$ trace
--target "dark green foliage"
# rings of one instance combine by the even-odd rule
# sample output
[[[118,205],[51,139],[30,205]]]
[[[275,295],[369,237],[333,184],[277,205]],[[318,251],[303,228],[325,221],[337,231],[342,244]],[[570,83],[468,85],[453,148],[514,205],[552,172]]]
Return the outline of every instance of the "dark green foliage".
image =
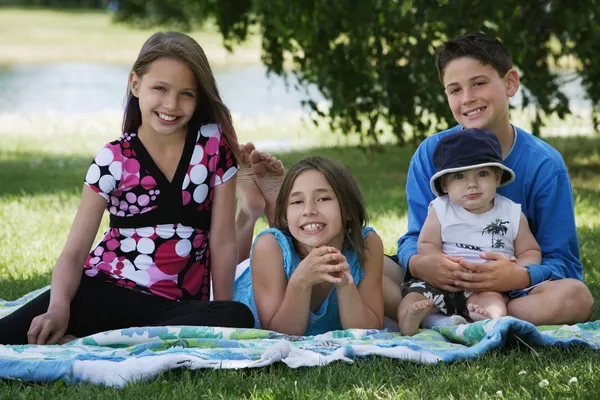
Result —
[[[210,18],[216,20],[224,39],[224,43],[229,50],[233,43],[245,40],[250,23],[250,11],[252,7],[252,0],[185,0],[177,2],[169,0],[126,0],[120,2],[119,7],[115,15],[115,20],[119,22],[128,22],[141,26],[167,26],[185,31],[189,30],[195,25],[200,25],[204,23]]]
[[[561,92],[560,82],[578,75],[594,106],[596,127],[600,126],[600,67],[594,58],[600,51],[600,24],[596,19],[600,14],[600,0],[506,0],[502,1],[462,0],[188,0],[161,8],[167,1],[122,0],[121,18],[149,16],[156,22],[176,20],[188,27],[196,20],[203,21],[208,15],[216,18],[228,47],[245,38],[251,23],[257,23],[262,33],[263,61],[270,71],[282,75],[289,71],[303,84],[315,84],[330,103],[328,116],[331,127],[346,132],[360,132],[364,138],[376,140],[382,128],[390,127],[402,145],[409,139],[416,143],[430,133],[453,123],[435,70],[434,57],[436,48],[446,39],[471,31],[483,31],[500,38],[512,53],[514,62],[521,72],[522,83],[529,90],[522,90],[523,104],[537,106],[533,130],[538,135],[543,115],[555,113],[561,117],[569,113],[567,97]],[[566,74],[555,66],[560,59],[579,69]],[[317,111],[315,102],[309,99],[308,104]]]

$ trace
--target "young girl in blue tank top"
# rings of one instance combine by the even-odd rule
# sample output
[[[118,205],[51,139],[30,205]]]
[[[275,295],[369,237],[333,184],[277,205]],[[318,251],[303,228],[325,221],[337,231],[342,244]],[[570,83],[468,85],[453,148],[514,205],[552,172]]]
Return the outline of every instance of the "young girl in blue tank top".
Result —
[[[313,335],[333,330],[356,328],[379,329],[383,327],[382,271],[383,259],[383,247],[381,239],[373,229],[367,226],[367,215],[359,187],[349,172],[338,162],[322,157],[308,157],[296,163],[285,176],[276,200],[272,227],[261,232],[253,243],[250,256],[250,265],[235,282],[234,299],[248,305],[255,317],[255,326],[292,335]]]

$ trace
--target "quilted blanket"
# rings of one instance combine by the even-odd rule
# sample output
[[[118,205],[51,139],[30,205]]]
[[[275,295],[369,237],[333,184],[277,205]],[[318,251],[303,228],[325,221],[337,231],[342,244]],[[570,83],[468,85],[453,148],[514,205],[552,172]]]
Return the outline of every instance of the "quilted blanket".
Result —
[[[293,368],[305,366],[323,366],[335,361],[352,362],[359,357],[378,356],[423,363],[451,362],[464,359],[474,359],[491,349],[502,347],[507,341],[516,337],[528,344],[540,346],[570,346],[581,345],[600,350],[600,321],[568,326],[536,326],[509,316],[496,320],[482,321],[470,324],[421,330],[415,337],[405,337],[396,332],[385,330],[350,330],[336,331],[314,336],[291,336],[265,330],[178,326],[158,327],[141,327],[109,331],[82,338],[61,346],[0,346],[0,377],[39,382],[62,380],[68,383],[87,382],[122,388],[129,382],[152,379],[162,372],[177,368],[197,369],[202,368],[254,368],[282,362]],[[33,293],[14,302],[0,302],[0,318],[37,294]]]

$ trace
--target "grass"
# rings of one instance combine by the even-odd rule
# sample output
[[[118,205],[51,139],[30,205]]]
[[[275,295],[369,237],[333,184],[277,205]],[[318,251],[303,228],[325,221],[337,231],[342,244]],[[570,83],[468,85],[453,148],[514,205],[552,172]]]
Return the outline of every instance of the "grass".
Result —
[[[538,398],[597,398],[595,388],[600,387],[600,353],[581,348],[532,348],[511,340],[506,348],[489,352],[477,360],[428,366],[381,358],[358,359],[354,364],[337,363],[321,368],[291,369],[282,364],[255,370],[228,370],[168,371],[150,383],[134,383],[122,391],[91,385],[66,386],[62,383],[31,384],[13,381],[0,381],[0,398],[18,399],[23,398],[224,398],[265,399],[298,398],[332,399],[495,398],[533,399]],[[119,131],[119,115],[107,113],[90,116],[0,116],[0,298],[13,299],[49,283],[51,269],[63,246],[76,210],[85,172],[95,152]],[[131,64],[145,39],[153,32],[111,24],[109,14],[102,12],[75,12],[0,8],[0,64],[78,61]],[[295,151],[277,154],[287,166],[307,154],[320,154],[337,158],[346,164],[360,183],[369,208],[371,223],[383,238],[386,252],[394,253],[397,238],[406,228],[405,176],[413,149],[386,148],[382,151],[364,151],[343,146],[345,140],[322,129],[314,129],[292,122],[277,127],[269,122],[237,120],[240,141],[262,141],[288,138]],[[600,138],[589,137],[552,138],[552,143],[561,151],[571,172],[585,280],[596,298],[600,298]],[[259,42],[256,36],[230,56],[221,47],[221,37],[212,26],[201,32],[192,32],[192,36],[203,46],[213,67],[259,62]],[[565,131],[579,130],[580,121],[572,120],[561,124]],[[320,143],[320,148],[307,149],[305,143]],[[600,319],[600,308],[597,304],[593,319]],[[550,385],[541,389],[538,384],[544,378]],[[567,384],[572,377],[577,377],[578,384]],[[267,226],[263,220],[257,230]]]
[[[364,399],[411,398],[595,398],[595,388],[600,387],[600,353],[581,348],[531,348],[517,342],[509,342],[507,349],[491,351],[477,360],[428,366],[381,358],[360,359],[351,365],[339,363],[319,368],[291,369],[282,364],[256,370],[222,371],[205,370],[191,371],[186,370],[168,371],[151,382],[133,384],[121,391],[89,385],[67,386],[62,383],[31,384],[13,381],[0,381],[0,398],[143,398],[240,398],[251,399],[316,398],[320,399],[349,398]],[[61,124],[57,119],[0,124],[0,228],[0,298],[13,299],[49,283],[51,268],[65,241],[78,203],[83,178],[94,152],[118,130],[118,121],[101,116],[84,124],[77,120]],[[406,172],[413,149],[387,148],[382,151],[369,151],[339,146],[276,153],[288,165],[307,154],[319,154],[333,157],[345,163],[359,182],[367,200],[372,224],[383,238],[386,252],[394,252],[396,239],[406,228],[406,200],[404,190]],[[589,137],[553,138],[552,143],[562,152],[572,175],[578,230],[587,283],[597,299],[600,294],[600,202],[600,138]],[[281,129],[239,127],[241,140],[273,138]],[[298,126],[284,129],[287,134],[296,129],[299,136],[308,129]],[[545,378],[551,383],[543,389],[537,385]],[[579,381],[572,386],[567,383],[574,376]],[[596,306],[594,319],[600,318],[600,309]],[[264,220],[257,229],[265,227]]]
[[[87,62],[127,64],[133,63],[145,40],[155,31],[169,29],[137,29],[121,24],[113,24],[111,14],[105,11],[74,11],[35,9],[0,8],[0,64],[78,61]],[[233,54],[228,53],[222,46],[222,38],[215,26],[209,24],[200,31],[189,32],[191,36],[202,46],[213,68],[238,64],[259,63],[260,59],[259,40],[257,36],[252,36],[247,42],[237,48]]]

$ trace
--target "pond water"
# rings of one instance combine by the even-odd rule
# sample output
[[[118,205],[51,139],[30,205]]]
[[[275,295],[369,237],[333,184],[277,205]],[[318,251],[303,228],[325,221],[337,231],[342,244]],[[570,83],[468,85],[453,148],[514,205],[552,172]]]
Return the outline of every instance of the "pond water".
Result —
[[[122,111],[130,66],[123,66],[88,63],[57,63],[34,65],[13,65],[0,68],[0,113],[29,115],[71,113],[91,113],[116,110]],[[272,75],[267,77],[265,67],[261,65],[248,65],[215,71],[215,77],[224,102],[228,105],[232,112],[246,118],[267,117],[275,119],[286,114],[302,112],[301,101],[306,98],[305,93],[294,89],[292,84],[296,81],[290,76],[288,87],[282,78]],[[319,98],[317,90],[311,90],[310,94]]]
[[[130,66],[125,66],[89,63],[56,63],[54,64],[0,66],[0,113],[27,115],[71,113],[92,113],[110,110],[122,110]],[[303,112],[301,100],[306,99],[306,94],[293,88],[294,80],[292,76],[287,87],[283,79],[275,75],[267,76],[265,67],[261,65],[248,65],[228,68],[215,71],[215,77],[224,102],[229,106],[233,114],[246,118],[265,117],[269,119],[276,120],[290,114],[299,114]],[[580,79],[575,79],[566,84],[562,89],[570,100],[571,109],[576,112],[584,112],[590,109],[590,102],[584,97]],[[312,88],[309,93],[317,100],[323,100],[316,89]],[[511,102],[515,105],[520,104],[520,91]]]

